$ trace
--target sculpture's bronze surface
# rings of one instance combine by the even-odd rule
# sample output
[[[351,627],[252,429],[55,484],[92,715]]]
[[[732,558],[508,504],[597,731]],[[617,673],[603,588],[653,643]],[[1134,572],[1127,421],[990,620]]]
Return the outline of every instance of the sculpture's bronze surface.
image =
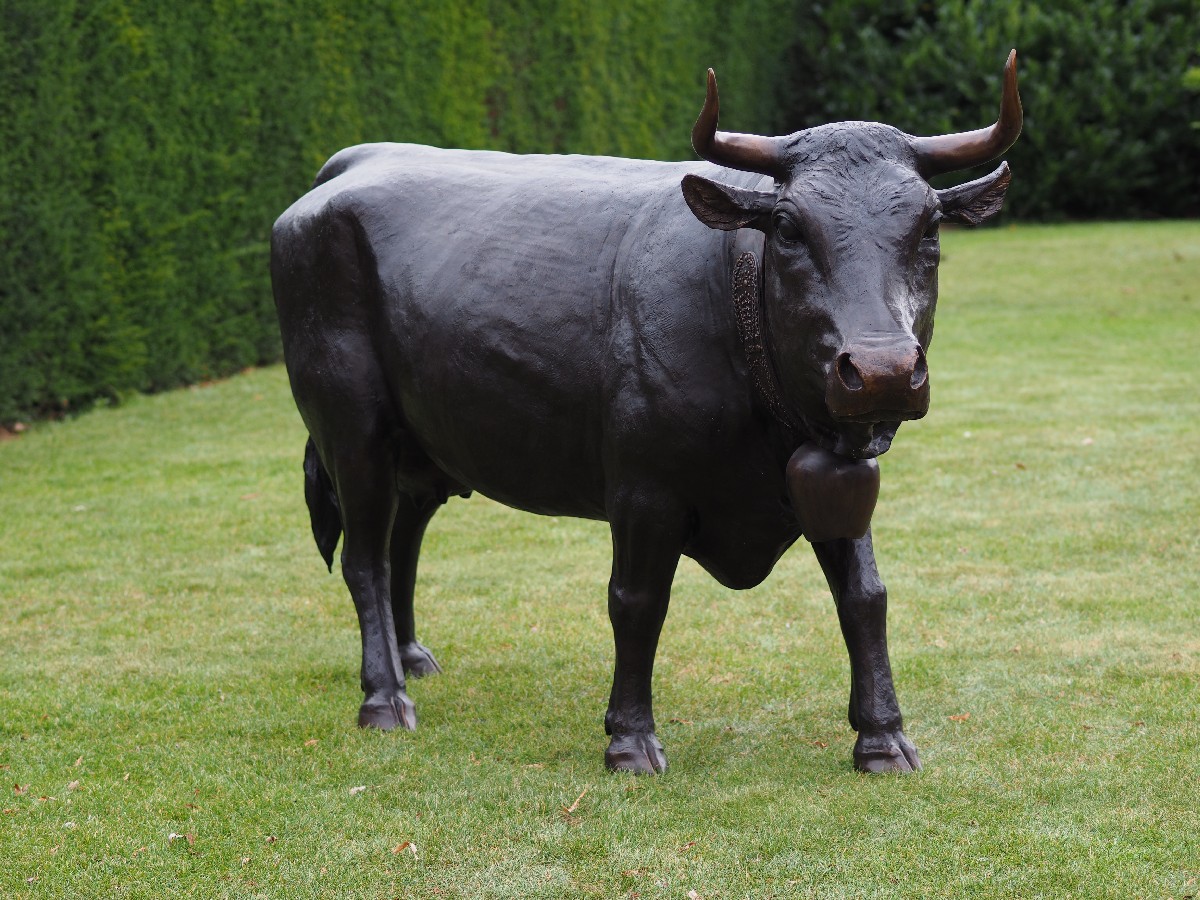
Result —
[[[886,592],[876,570],[869,525],[880,482],[875,458],[887,450],[901,422],[923,416],[930,400],[926,356],[933,330],[941,220],[975,224],[998,212],[1010,178],[1007,165],[962,186],[935,191],[925,178],[993,160],[1015,140],[1022,124],[1013,53],[1006,66],[1001,115],[990,129],[919,139],[878,123],[840,122],[777,138],[717,132],[717,88],[713,73],[692,143],[708,163],[667,163],[580,156],[519,156],[391,144],[362,145],[339,152],[320,171],[315,186],[276,221],[272,245],[272,276],[291,387],[310,436],[305,459],[306,493],[317,543],[328,564],[343,533],[342,570],[357,609],[362,637],[362,726],[415,728],[416,718],[404,678],[440,670],[414,629],[413,592],[422,533],[440,503],[475,490],[522,510],[608,520],[615,551],[607,601],[616,643],[616,666],[606,723],[610,768],[650,773],[667,767],[651,708],[651,674],[678,558],[687,553],[727,587],[748,588],[762,581],[801,534],[809,539],[831,587],[851,661],[850,724],[858,733],[854,763],[868,772],[919,769],[917,750],[904,734],[885,642]]]

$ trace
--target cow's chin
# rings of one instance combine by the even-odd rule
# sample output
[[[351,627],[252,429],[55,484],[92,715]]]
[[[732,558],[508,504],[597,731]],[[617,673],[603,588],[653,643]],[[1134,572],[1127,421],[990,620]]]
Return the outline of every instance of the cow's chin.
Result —
[[[860,460],[878,457],[889,449],[900,424],[899,420],[870,423],[841,423],[831,426],[805,417],[804,425],[815,443],[827,451],[846,458]]]

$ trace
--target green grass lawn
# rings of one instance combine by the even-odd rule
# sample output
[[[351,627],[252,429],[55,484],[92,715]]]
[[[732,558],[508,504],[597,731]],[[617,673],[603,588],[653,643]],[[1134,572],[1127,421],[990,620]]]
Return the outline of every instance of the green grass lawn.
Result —
[[[517,514],[480,497],[447,505],[427,536],[418,594],[419,632],[447,671],[410,685],[422,722],[417,733],[360,732],[356,615],[339,576],[327,574],[309,535],[300,468],[304,437],[281,367],[36,427],[0,449],[0,897],[829,897],[1197,897],[1200,883],[1200,222],[1019,228],[946,234],[930,416],[905,426],[887,457],[875,529],[880,568],[889,587],[892,658],[909,734],[921,749],[926,770],[915,777],[866,777],[851,770],[847,658],[821,572],[802,541],[759,589],[731,593],[685,560],[660,650],[655,703],[672,770],[659,779],[606,774],[601,763],[612,644],[605,608],[610,545],[605,524]]]

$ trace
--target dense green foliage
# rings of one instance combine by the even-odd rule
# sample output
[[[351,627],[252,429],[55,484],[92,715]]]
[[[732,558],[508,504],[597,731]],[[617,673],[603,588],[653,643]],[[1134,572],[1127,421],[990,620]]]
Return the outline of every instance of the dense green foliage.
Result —
[[[267,277],[268,234],[273,218],[306,189],[319,165],[338,148],[366,140],[401,140],[463,147],[677,157],[687,153],[689,128],[703,97],[703,68],[713,64],[728,73],[727,108],[747,128],[769,128],[775,104],[755,86],[781,80],[785,35],[776,25],[789,0],[738,3],[643,0],[613,8],[581,0],[344,3],[331,0],[226,0],[181,4],[164,0],[4,0],[0,26],[0,234],[0,423],[28,413],[70,409],[91,399],[190,382],[278,358],[278,342]]]
[[[1187,92],[1184,75],[1200,50],[1200,3],[1195,0],[1053,0],[1049,2],[970,0],[934,3],[922,0],[828,0],[810,28],[797,28],[790,70],[794,127],[845,119],[884,120],[914,134],[933,134],[973,129],[993,122],[999,105],[1002,64],[1010,48],[1017,48],[1025,124],[1022,136],[1008,156],[1015,172],[1007,203],[1008,215],[1042,219],[1200,215],[1200,135],[1189,123],[1200,117],[1200,96]]]
[[[1184,73],[1200,45],[1198,0],[1074,0],[1058,4],[857,0],[642,0],[609,4],[580,0],[419,0],[350,4],[327,0],[221,0],[184,4],[162,0],[3,0],[0,39],[0,422],[194,381],[279,358],[266,269],[268,228],[333,151],[356,142],[387,139],[469,147],[681,158],[690,155],[688,136],[709,64],[722,74],[723,122],[737,130],[787,132],[830,119],[877,118],[923,133],[976,127],[994,116],[1003,54],[1019,46],[1028,129],[1011,156],[1017,173],[1009,209],[1028,216],[1190,215],[1198,210],[1200,95],[1186,91]]]

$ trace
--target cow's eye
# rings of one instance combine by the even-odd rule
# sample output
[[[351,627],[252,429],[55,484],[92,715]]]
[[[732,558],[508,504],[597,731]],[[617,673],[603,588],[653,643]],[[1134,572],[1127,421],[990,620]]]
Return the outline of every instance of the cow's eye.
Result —
[[[935,213],[931,218],[925,229],[923,236],[923,240],[934,240],[938,238],[939,234],[939,226],[943,216],[939,213]]]
[[[774,222],[775,234],[783,241],[789,243],[801,243],[803,240],[803,236],[797,224],[790,218],[784,215],[780,215],[775,218]]]

